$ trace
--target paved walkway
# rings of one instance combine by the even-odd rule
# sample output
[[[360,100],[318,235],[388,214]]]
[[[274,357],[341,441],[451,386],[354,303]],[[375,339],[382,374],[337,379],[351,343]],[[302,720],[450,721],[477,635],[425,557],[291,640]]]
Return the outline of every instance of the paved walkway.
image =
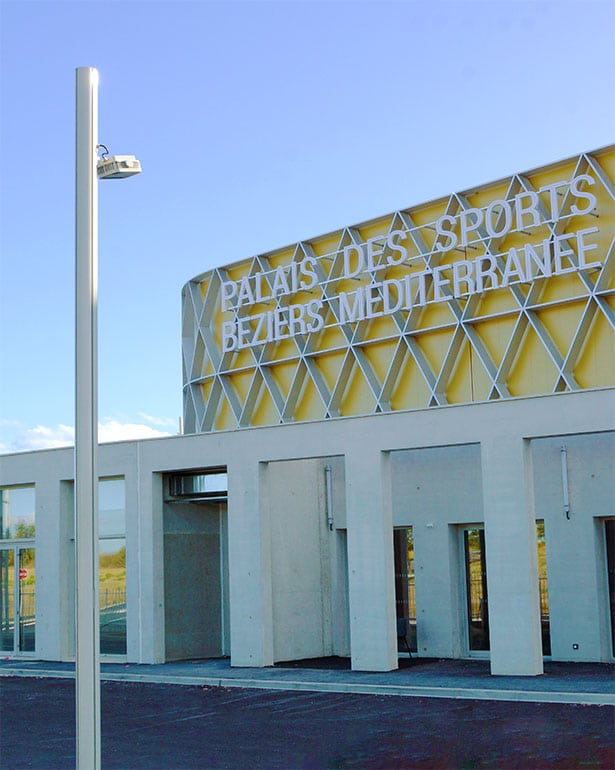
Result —
[[[228,659],[203,660],[156,665],[113,663],[102,663],[100,678],[104,681],[120,681],[260,689],[283,691],[301,691],[425,697],[598,705],[615,705],[615,664],[561,663],[545,662],[545,674],[536,677],[492,676],[489,672],[489,662],[484,660],[430,660],[417,658],[402,661],[402,667],[396,671],[380,673],[350,671],[346,660],[333,658],[294,663],[265,668],[232,668]],[[74,664],[36,661],[22,658],[0,660],[0,676],[25,676],[63,678],[74,678]]]

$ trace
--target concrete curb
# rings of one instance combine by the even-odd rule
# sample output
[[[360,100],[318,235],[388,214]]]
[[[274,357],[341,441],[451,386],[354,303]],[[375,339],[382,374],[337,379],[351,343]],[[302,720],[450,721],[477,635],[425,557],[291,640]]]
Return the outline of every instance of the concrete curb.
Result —
[[[586,705],[615,706],[615,694],[592,692],[573,692],[534,690],[520,690],[467,687],[373,684],[359,683],[243,678],[238,677],[178,676],[137,673],[101,672],[101,681],[117,681],[165,684],[184,686],[198,686],[286,691],[366,694],[405,697],[439,698],[573,704]],[[0,676],[74,679],[74,672],[49,669],[14,669],[0,670]]]

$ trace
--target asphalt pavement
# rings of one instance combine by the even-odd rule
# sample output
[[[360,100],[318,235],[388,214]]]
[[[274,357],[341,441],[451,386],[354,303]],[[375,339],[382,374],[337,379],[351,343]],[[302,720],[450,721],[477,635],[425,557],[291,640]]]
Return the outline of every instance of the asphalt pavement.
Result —
[[[102,767],[120,770],[256,769],[413,768],[497,768],[538,769],[615,768],[614,732],[615,708],[614,666],[604,664],[546,664],[543,677],[492,677],[487,661],[430,661],[415,659],[396,672],[374,673],[348,671],[346,660],[330,659],[259,669],[232,669],[227,661],[200,661],[152,666],[116,663],[101,666],[102,736]],[[0,769],[60,770],[75,767],[74,670],[73,665],[16,659],[0,661]]]

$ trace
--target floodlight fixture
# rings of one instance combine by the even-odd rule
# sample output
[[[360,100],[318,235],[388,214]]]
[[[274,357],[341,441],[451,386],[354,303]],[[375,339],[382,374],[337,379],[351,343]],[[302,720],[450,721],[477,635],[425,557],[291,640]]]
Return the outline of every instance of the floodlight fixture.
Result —
[[[129,177],[141,173],[141,165],[134,155],[119,155],[109,156],[103,155],[97,162],[97,173],[98,179],[117,179]]]

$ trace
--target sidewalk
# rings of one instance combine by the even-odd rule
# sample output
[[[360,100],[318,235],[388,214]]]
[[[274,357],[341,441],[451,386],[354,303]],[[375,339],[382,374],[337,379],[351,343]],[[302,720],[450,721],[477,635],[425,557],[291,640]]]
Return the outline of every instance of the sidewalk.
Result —
[[[559,663],[545,662],[545,674],[534,677],[492,676],[489,672],[489,662],[485,660],[462,660],[402,659],[400,670],[382,673],[350,671],[346,659],[331,658],[280,664],[266,668],[232,668],[228,659],[215,659],[150,665],[146,664],[102,663],[100,680],[243,688],[285,691],[301,691],[483,700],[515,701],[596,705],[615,705],[615,665],[606,663]],[[0,676],[74,678],[74,664],[37,661],[21,658],[0,660]]]

